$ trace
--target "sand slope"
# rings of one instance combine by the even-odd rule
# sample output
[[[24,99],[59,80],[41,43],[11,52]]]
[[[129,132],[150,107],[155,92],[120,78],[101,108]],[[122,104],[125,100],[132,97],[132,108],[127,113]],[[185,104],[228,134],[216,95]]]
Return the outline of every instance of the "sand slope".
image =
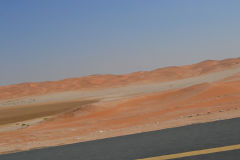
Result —
[[[42,119],[36,123],[31,123],[32,117],[25,122],[17,122],[29,124],[29,126],[17,127],[15,123],[10,124],[6,123],[0,127],[0,153],[31,149],[38,147],[51,146],[97,139],[141,132],[174,127],[179,126],[196,123],[214,121],[220,119],[224,119],[240,117],[240,68],[239,64],[240,59],[230,59],[221,61],[207,61],[188,66],[178,67],[170,67],[149,72],[140,72],[127,75],[117,76],[112,75],[92,76],[47,83],[49,82],[29,84],[22,84],[13,86],[1,87],[2,94],[1,109],[6,111],[30,108],[30,110],[41,112],[41,106],[44,110],[50,106],[52,111],[58,113],[46,121]],[[79,100],[87,100],[90,99],[94,101],[87,101],[86,105],[82,103],[80,108],[71,106],[78,104]],[[64,86],[67,92],[56,89],[57,84]],[[19,98],[30,94],[30,87],[34,96]],[[7,98],[20,97],[17,99],[9,99]],[[54,110],[59,107],[61,112]],[[12,115],[5,115],[6,119]],[[91,85],[99,87],[94,89]],[[20,94],[20,89],[25,94]],[[125,82],[119,82],[125,78]],[[41,88],[39,93],[37,87]],[[37,95],[48,93],[47,95]],[[64,102],[68,99],[68,103]],[[82,86],[84,84],[85,90]],[[71,91],[77,89],[77,91]]]
[[[23,150],[41,146],[56,145],[64,143],[70,143],[88,140],[121,135],[140,132],[173,127],[178,126],[195,123],[211,121],[236,117],[240,117],[240,81],[232,81],[230,82],[220,82],[211,84],[207,83],[200,84],[185,88],[157,93],[119,101],[101,102],[83,110],[77,110],[71,113],[67,113],[51,120],[20,130],[0,133],[0,151],[9,151],[23,149]]]
[[[210,60],[191,65],[185,66],[178,66],[162,68],[151,71],[139,72],[123,75],[94,75],[85,77],[65,79],[65,80],[47,82],[33,83],[25,83],[14,85],[4,86],[0,87],[0,100],[4,100],[9,99],[22,97],[26,96],[41,95],[49,93],[63,92],[70,91],[82,90],[97,89],[109,88],[129,85],[132,84],[140,84],[158,82],[165,82],[192,77],[223,70],[232,68],[240,64],[240,57],[235,59],[228,59],[220,61],[216,61]]]

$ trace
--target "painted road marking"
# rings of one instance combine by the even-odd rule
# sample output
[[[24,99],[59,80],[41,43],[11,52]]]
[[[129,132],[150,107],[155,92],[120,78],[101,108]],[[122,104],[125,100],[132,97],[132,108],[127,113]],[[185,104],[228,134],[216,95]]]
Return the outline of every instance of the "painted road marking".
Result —
[[[207,154],[220,152],[236,150],[240,149],[240,144],[236,145],[235,145],[220,147],[207,149],[192,151],[181,153],[166,155],[154,157],[148,158],[138,159],[141,160],[168,160],[178,158],[180,158],[194,156]]]

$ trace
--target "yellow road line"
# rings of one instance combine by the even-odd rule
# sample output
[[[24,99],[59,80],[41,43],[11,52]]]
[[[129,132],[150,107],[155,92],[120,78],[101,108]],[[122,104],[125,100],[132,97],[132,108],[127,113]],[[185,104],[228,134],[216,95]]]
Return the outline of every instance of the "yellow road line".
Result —
[[[206,149],[193,151],[181,153],[166,155],[154,157],[148,158],[138,159],[141,160],[167,160],[171,159],[187,157],[200,155],[214,153],[227,151],[236,150],[240,149],[240,144],[236,145],[234,145],[221,147]]]

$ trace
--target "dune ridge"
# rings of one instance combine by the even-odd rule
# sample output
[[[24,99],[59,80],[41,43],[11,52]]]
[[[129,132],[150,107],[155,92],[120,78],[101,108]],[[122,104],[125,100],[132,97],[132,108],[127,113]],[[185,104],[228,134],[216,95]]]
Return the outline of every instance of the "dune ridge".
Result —
[[[23,129],[0,133],[1,141],[0,147],[2,153],[17,150],[26,150],[38,147],[52,146],[86,141],[91,140],[130,134],[180,126],[196,123],[207,122],[222,119],[228,119],[240,116],[240,80],[235,80],[231,81],[223,81],[211,83],[203,83],[184,88],[166,91],[158,93],[148,94],[143,96],[127,99],[120,101],[108,102],[93,104],[91,108],[86,108],[82,110],[77,110],[73,112],[64,114],[46,122],[37,124]]]
[[[187,66],[173,67],[169,67],[143,72],[139,72],[123,75],[95,75],[86,77],[74,78],[53,82],[29,83],[0,87],[0,98],[5,99],[24,96],[30,96],[10,100],[6,100],[6,106],[4,99],[0,104],[0,116],[2,120],[2,126],[0,123],[0,154],[20,150],[25,150],[42,147],[60,145],[124,135],[150,131],[192,124],[240,117],[240,58],[217,61],[210,60]]]
[[[65,80],[43,82],[23,83],[14,85],[2,86],[0,88],[0,100],[5,100],[9,99],[25,97],[25,96],[42,95],[52,93],[62,92],[69,91],[84,90],[99,89],[116,87],[125,86],[133,84],[142,84],[158,82],[164,82],[193,77],[214,72],[232,68],[240,64],[240,58],[232,58],[218,61],[214,60],[209,60],[205,61],[195,64],[183,66],[173,66],[162,68],[157,69],[152,71],[146,71],[138,72],[122,75],[113,75],[109,74],[103,75],[93,75],[84,77],[63,79]]]

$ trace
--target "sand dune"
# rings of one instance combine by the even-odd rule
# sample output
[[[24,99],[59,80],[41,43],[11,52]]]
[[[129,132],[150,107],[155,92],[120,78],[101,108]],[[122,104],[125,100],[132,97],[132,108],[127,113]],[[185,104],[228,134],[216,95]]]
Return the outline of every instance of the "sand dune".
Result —
[[[175,80],[165,81],[161,82],[143,83],[138,83],[121,86],[116,87],[116,86],[110,88],[108,87],[100,89],[101,88],[95,89],[68,91],[66,88],[66,91],[57,92],[34,96],[34,94],[30,96],[19,98],[4,100],[0,101],[0,106],[14,106],[30,104],[46,103],[60,101],[67,101],[77,99],[100,99],[104,100],[115,99],[121,99],[121,98],[134,96],[152,93],[163,91],[171,89],[184,88],[189,86],[198,84],[203,83],[209,83],[217,81],[226,80],[239,74],[240,72],[240,65],[235,65],[237,64],[234,60],[234,65],[227,65],[225,63],[220,63],[216,61],[210,62],[206,61],[195,65],[201,66],[207,62],[207,66],[212,65],[221,64],[220,67],[215,67],[216,72],[204,71],[204,74],[197,75],[192,77],[182,78]],[[232,64],[233,62],[229,60]],[[198,66],[194,68],[199,68]],[[32,92],[35,90],[33,88]]]
[[[4,86],[0,87],[0,100],[3,100],[36,95],[44,95],[44,94],[61,92],[81,90],[98,89],[117,87],[124,86],[132,84],[137,85],[135,84],[140,84],[162,82],[166,82],[193,77],[222,70],[229,69],[233,68],[240,64],[240,57],[235,59],[228,59],[220,61],[216,61],[210,60],[191,65],[185,66],[178,66],[162,68],[151,71],[139,72],[123,75],[94,75],[85,77],[65,79],[65,80],[47,82],[33,83],[25,83],[14,85]]]
[[[205,122],[236,117],[240,117],[240,81],[233,81],[229,82],[205,83],[181,89],[166,91],[160,93],[148,94],[143,96],[127,99],[121,101],[101,102],[95,105],[89,110],[78,110],[73,113],[68,113],[57,118],[20,130],[0,133],[1,141],[0,148],[2,151],[6,151],[22,149],[28,149],[36,147],[52,145],[58,145],[64,143],[70,143],[89,140],[128,134],[159,129],[167,128],[195,123]],[[13,136],[17,141],[13,140]]]
[[[4,125],[0,126],[0,153],[19,150],[26,150],[38,147],[51,146],[85,141],[135,133],[168,128],[196,123],[206,122],[237,117],[240,117],[240,58],[217,61],[205,61],[200,63],[187,66],[177,67],[169,67],[148,72],[139,72],[126,75],[98,75],[79,78],[68,79],[56,82],[30,83],[0,87],[2,101],[0,103],[0,116],[3,115],[1,120]],[[33,124],[31,119],[44,116],[48,116],[48,109],[53,113],[51,118],[46,121],[44,120]],[[16,122],[21,124],[24,119],[29,121],[23,122],[30,126],[16,127]],[[100,101],[88,101],[96,99]],[[32,114],[27,114],[27,110]],[[17,97],[17,99],[8,99]],[[80,110],[77,108],[81,106]]]

